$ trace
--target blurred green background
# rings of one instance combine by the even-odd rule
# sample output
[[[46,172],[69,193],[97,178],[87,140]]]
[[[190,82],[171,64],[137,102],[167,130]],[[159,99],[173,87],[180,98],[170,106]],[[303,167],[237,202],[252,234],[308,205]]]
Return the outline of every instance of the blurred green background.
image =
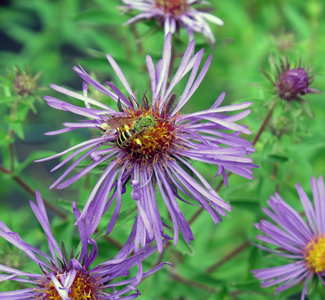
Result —
[[[294,187],[298,180],[310,196],[311,192],[309,180],[313,176],[325,175],[325,133],[324,129],[325,103],[323,93],[304,97],[314,114],[314,119],[310,118],[297,102],[289,112],[283,113],[283,105],[278,105],[273,117],[286,116],[290,121],[286,126],[287,133],[277,138],[268,128],[256,145],[257,151],[251,156],[260,168],[254,171],[255,180],[251,181],[235,175],[230,177],[228,189],[224,187],[219,191],[224,200],[231,202],[233,210],[217,227],[204,211],[191,227],[196,240],[189,247],[181,240],[175,250],[172,246],[160,257],[156,254],[145,262],[145,270],[151,267],[158,259],[172,262],[175,266],[166,268],[140,283],[141,300],[153,300],[282,299],[300,299],[301,284],[273,297],[274,288],[260,289],[259,282],[250,275],[250,269],[274,266],[285,262],[244,243],[258,233],[252,225],[264,216],[260,208],[265,205],[268,197],[276,191],[299,211],[303,210]],[[150,86],[145,64],[145,55],[150,54],[156,63],[162,52],[163,30],[148,36],[149,23],[139,23],[134,26],[123,26],[130,16],[120,15],[116,7],[122,3],[116,0],[18,0],[0,2],[0,76],[16,65],[22,68],[28,65],[35,74],[42,71],[38,96],[49,95],[72,102],[68,97],[64,98],[49,88],[51,82],[79,91],[83,82],[71,68],[79,63],[100,82],[112,81],[122,88],[104,55],[108,53],[117,61],[134,90],[141,94]],[[272,71],[269,61],[271,52],[278,63],[278,57],[286,55],[292,63],[302,58],[304,65],[314,69],[315,79],[312,87],[325,91],[325,62],[324,58],[325,40],[325,5],[323,0],[268,1],[256,0],[212,0],[213,12],[225,22],[223,27],[210,24],[217,41],[214,46],[206,45],[201,34],[196,34],[196,50],[205,47],[204,60],[213,52],[214,56],[209,70],[200,87],[189,102],[188,111],[208,109],[224,90],[227,94],[224,104],[253,101],[251,114],[239,123],[248,125],[253,135],[244,137],[252,141],[269,109],[270,86],[258,68]],[[36,113],[21,104],[23,122],[14,137],[16,175],[33,189],[38,189],[44,197],[70,216],[64,222],[49,209],[55,235],[60,241],[63,237],[68,247],[77,246],[78,240],[69,207],[72,200],[83,204],[99,175],[91,174],[64,190],[47,190],[63,171],[49,172],[60,160],[55,160],[43,163],[33,163],[33,159],[42,158],[51,152],[59,152],[95,135],[87,129],[71,132],[56,136],[43,136],[44,132],[60,129],[62,123],[74,120],[72,114],[52,109],[43,101],[35,100]],[[31,211],[28,200],[33,199],[10,175],[1,173],[0,219],[27,241],[45,251],[45,237]],[[0,92],[1,134],[1,164],[9,169],[7,133],[10,125],[5,116],[10,114],[11,101],[3,88]],[[111,236],[121,243],[125,241],[135,216],[129,188],[123,200],[123,214]],[[6,261],[25,270],[38,269],[23,256],[0,240],[0,262]],[[217,167],[195,162],[195,166],[213,186],[217,186],[221,178],[215,178]],[[119,248],[99,237],[99,262],[115,255]],[[206,272],[208,267],[221,260],[240,245],[244,245],[243,250],[211,272]],[[177,53],[181,54],[186,48],[188,38],[183,31],[177,42]],[[181,208],[188,221],[198,208],[180,203]],[[316,284],[309,299],[323,299]],[[94,98],[113,105],[109,99],[93,91]],[[0,284],[0,291],[18,288],[10,283]],[[174,91],[180,95],[186,83],[182,81]],[[107,224],[111,211],[102,219],[101,228]],[[166,210],[162,204],[162,210],[168,223]],[[141,43],[134,43],[139,38]]]

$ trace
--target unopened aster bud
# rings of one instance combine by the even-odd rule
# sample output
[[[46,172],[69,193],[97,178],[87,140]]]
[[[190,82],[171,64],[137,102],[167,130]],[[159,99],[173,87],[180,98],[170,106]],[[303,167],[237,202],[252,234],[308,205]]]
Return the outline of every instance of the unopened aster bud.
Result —
[[[289,51],[290,51],[294,48],[295,44],[295,34],[291,32],[286,32],[284,33],[273,37],[275,46],[282,52]]]
[[[314,79],[314,76],[310,74],[309,70],[301,66],[301,60],[292,69],[286,56],[284,60],[280,59],[280,69],[277,65],[277,72],[275,82],[272,82],[275,87],[276,94],[280,98],[287,101],[298,100],[302,100],[301,97],[306,94],[316,93],[320,93],[320,91],[310,87]]]
[[[278,137],[280,137],[287,133],[291,131],[291,129],[292,121],[282,115],[281,115],[278,117],[269,124],[270,130],[272,134]]]
[[[41,76],[41,72],[40,72],[34,76],[34,75],[26,66],[26,70],[22,70],[18,67],[14,67],[12,73],[7,77],[11,77],[13,81],[13,90],[16,95],[20,95],[24,98],[26,98],[34,94],[35,93],[37,88],[38,82]]]

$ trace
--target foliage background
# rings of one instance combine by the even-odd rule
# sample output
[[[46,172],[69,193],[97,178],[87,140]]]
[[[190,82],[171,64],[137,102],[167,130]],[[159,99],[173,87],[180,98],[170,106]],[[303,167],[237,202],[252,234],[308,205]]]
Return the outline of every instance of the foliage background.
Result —
[[[254,162],[261,167],[254,172],[255,180],[251,181],[234,175],[230,177],[229,188],[222,187],[220,194],[227,201],[231,202],[233,209],[217,227],[204,211],[191,226],[195,239],[189,247],[181,241],[176,249],[170,246],[161,258],[154,254],[144,263],[147,269],[158,260],[171,261],[175,266],[165,268],[142,282],[139,288],[142,293],[141,300],[171,299],[176,300],[255,299],[299,299],[302,286],[298,285],[273,297],[274,288],[260,289],[259,282],[250,275],[250,269],[274,266],[286,262],[259,250],[246,241],[258,234],[253,225],[263,216],[261,206],[265,206],[267,198],[277,190],[297,211],[303,210],[293,186],[298,180],[310,196],[311,192],[309,181],[312,176],[325,175],[324,134],[325,103],[323,94],[304,96],[314,114],[314,120],[302,111],[300,105],[294,105],[290,112],[283,113],[283,105],[278,105],[273,117],[285,114],[289,119],[288,133],[280,137],[273,136],[268,127],[256,145],[257,151],[252,155]],[[133,89],[137,89],[140,95],[148,86],[149,79],[145,68],[145,55],[150,53],[156,61],[162,53],[163,32],[159,31],[140,40],[144,51],[139,53],[139,44],[135,44],[134,27],[121,25],[130,17],[126,15],[121,16],[115,7],[121,3],[116,0],[40,0],[3,1],[0,10],[0,73],[4,76],[8,67],[29,65],[35,73],[42,70],[39,95],[62,96],[47,87],[52,83],[80,90],[83,83],[71,68],[79,63],[89,72],[93,72],[100,82],[111,80],[117,82],[104,53],[112,55],[122,69]],[[231,0],[223,1],[211,0],[212,5],[218,9],[213,13],[226,22],[223,27],[210,24],[217,40],[215,47],[206,45],[202,36],[196,34],[197,50],[205,46],[205,58],[213,52],[214,56],[209,70],[200,87],[189,102],[189,111],[203,110],[211,106],[221,92],[227,91],[225,103],[253,101],[251,114],[243,121],[254,133],[246,139],[253,139],[269,109],[265,104],[272,96],[267,89],[256,88],[256,85],[270,87],[258,67],[270,71],[269,58],[271,52],[276,57],[286,55],[293,62],[301,57],[306,65],[315,67],[316,78],[313,87],[325,92],[325,62],[324,58],[325,38],[325,6],[322,0],[269,1],[253,0]],[[91,174],[64,190],[47,190],[63,171],[49,172],[60,160],[34,164],[33,159],[45,157],[51,152],[59,152],[95,134],[86,129],[57,136],[43,136],[44,132],[61,128],[61,122],[73,121],[73,116],[66,112],[58,111],[48,107],[45,102],[36,100],[34,104],[38,113],[32,112],[25,103],[20,103],[15,129],[14,144],[16,175],[34,189],[40,190],[42,195],[61,209],[69,216],[64,222],[50,210],[54,234],[58,240],[64,239],[68,247],[76,247],[78,242],[70,209],[71,200],[84,203],[98,175]],[[27,241],[46,250],[45,236],[33,215],[28,202],[32,197],[14,181],[11,175],[0,173],[0,219]],[[111,237],[120,243],[125,241],[135,216],[129,188],[123,199],[122,214]],[[9,168],[9,145],[12,141],[6,138],[9,125],[5,116],[9,114],[11,103],[1,89],[0,107],[2,166]],[[38,270],[22,255],[0,240],[0,260],[26,270]],[[118,252],[118,246],[100,237],[98,241],[100,251],[98,261],[112,257]],[[217,186],[221,179],[213,177],[218,169],[195,161],[195,166],[213,186]],[[195,206],[182,205],[181,208],[189,221],[197,210]],[[310,299],[324,299],[324,293],[316,282]],[[150,28],[148,24],[137,24],[136,29],[138,36],[145,36]],[[177,43],[178,54],[183,52],[188,41],[183,33]],[[239,246],[243,246],[243,250],[229,260],[223,258]],[[5,283],[0,286],[1,291],[17,288],[15,284]],[[206,269],[222,259],[224,263],[210,273]],[[107,104],[111,101],[93,92],[95,97]],[[109,212],[102,221],[101,228],[109,221]],[[175,91],[179,93],[185,85],[182,81]],[[297,131],[292,130],[292,124],[297,124]]]

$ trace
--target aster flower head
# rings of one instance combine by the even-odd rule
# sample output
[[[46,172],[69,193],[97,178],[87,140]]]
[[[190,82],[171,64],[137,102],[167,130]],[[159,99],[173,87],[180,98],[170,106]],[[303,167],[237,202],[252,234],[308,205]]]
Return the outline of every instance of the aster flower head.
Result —
[[[148,272],[143,273],[141,262],[156,250],[156,247],[147,247],[142,249],[135,255],[128,257],[130,253],[124,246],[114,259],[106,261],[92,268],[90,268],[97,256],[98,250],[96,241],[90,237],[89,227],[87,223],[78,222],[78,226],[81,240],[81,251],[74,257],[73,252],[69,256],[64,246],[59,247],[51,231],[49,221],[41,195],[36,191],[37,204],[31,201],[30,202],[31,207],[40,224],[45,232],[51,257],[34,247],[25,242],[17,233],[11,231],[4,223],[0,221],[0,236],[22,251],[39,266],[41,272],[37,273],[24,272],[9,266],[4,265],[0,265],[0,282],[6,280],[10,280],[26,284],[28,287],[13,291],[5,292],[0,292],[0,299],[5,300],[28,299],[46,300],[50,299],[57,300],[80,299],[80,300],[119,299],[132,299],[137,298],[140,294],[136,287],[143,278],[160,269],[165,263],[160,264]],[[128,275],[130,269],[135,266],[139,266],[137,274],[134,278],[117,281],[116,280]],[[76,217],[79,217],[80,213],[76,207],[75,203],[73,203],[73,209]],[[119,286],[126,286],[120,290]]]
[[[174,243],[177,243],[179,230],[188,244],[193,238],[193,234],[179,207],[179,201],[203,207],[208,211],[216,224],[221,221],[226,211],[230,211],[230,205],[224,201],[197,170],[191,165],[191,159],[218,166],[218,172],[228,185],[226,170],[250,179],[253,178],[251,168],[255,168],[251,158],[245,157],[254,151],[250,142],[240,137],[240,133],[250,133],[247,127],[234,123],[249,114],[249,109],[230,116],[227,112],[235,112],[249,107],[251,102],[220,107],[225,95],[223,92],[210,109],[188,114],[182,113],[182,109],[198,88],[208,69],[213,56],[210,56],[197,76],[204,49],[192,56],[194,49],[194,39],[189,45],[171,82],[167,85],[171,55],[171,33],[166,36],[162,58],[155,66],[150,55],[146,59],[151,85],[151,102],[144,93],[141,102],[137,100],[122,71],[111,56],[107,55],[108,60],[127,92],[127,97],[113,83],[107,82],[108,88],[95,81],[80,67],[73,68],[84,81],[84,90],[83,95],[55,85],[50,85],[55,90],[84,102],[85,107],[76,106],[52,97],[44,97],[48,104],[54,108],[75,113],[90,119],[74,123],[64,123],[66,128],[46,134],[58,134],[80,128],[90,128],[97,129],[100,136],[84,142],[58,154],[40,161],[46,160],[61,156],[67,153],[72,153],[51,171],[56,170],[78,155],[82,154],[59,178],[51,187],[65,188],[99,165],[106,164],[106,168],[91,193],[79,219],[91,218],[93,230],[97,227],[103,214],[116,201],[115,209],[107,230],[107,235],[113,228],[121,208],[122,194],[126,192],[126,184],[129,180],[133,189],[131,195],[138,209],[135,246],[136,250],[140,244],[145,245],[147,240],[156,239],[159,251],[162,251],[162,240],[165,225],[161,219],[156,196],[158,191],[169,212],[174,232]],[[102,93],[107,95],[117,102],[118,111],[87,96],[87,88],[89,84]],[[72,170],[86,157],[90,157],[93,162],[70,178],[63,181]],[[190,73],[185,89],[179,98],[173,92],[174,87],[188,73]],[[184,194],[191,202],[184,199]]]
[[[130,24],[141,19],[155,19],[164,26],[165,36],[169,31],[173,34],[181,28],[185,28],[190,40],[194,39],[193,34],[195,32],[200,32],[214,44],[215,39],[211,29],[207,22],[207,20],[221,26],[224,24],[221,19],[206,12],[207,8],[194,8],[193,5],[197,4],[206,5],[210,5],[209,1],[197,0],[121,0],[126,6],[119,7],[125,11],[136,9],[142,11],[140,13],[125,23],[125,25]]]
[[[281,284],[276,291],[276,294],[300,282],[304,281],[304,285],[301,299],[304,299],[307,294],[307,287],[311,278],[315,275],[325,284],[323,277],[325,274],[325,195],[323,178],[321,175],[317,181],[314,177],[311,180],[311,184],[314,202],[313,204],[298,182],[296,186],[304,211],[307,221],[307,223],[301,215],[290,206],[277,194],[268,200],[268,204],[271,209],[265,208],[262,210],[279,225],[277,226],[268,221],[263,220],[255,226],[265,234],[257,236],[258,240],[280,247],[275,250],[270,249],[259,245],[255,245],[260,248],[271,253],[290,259],[291,263],[281,266],[264,269],[252,270],[255,277],[263,280],[260,286],[265,287]]]
[[[321,93],[318,90],[310,87],[314,79],[314,75],[312,75],[308,68],[303,67],[301,60],[292,68],[286,56],[283,61],[280,57],[280,67],[275,64],[277,71],[277,73],[274,80],[271,76],[262,70],[264,74],[271,82],[274,87],[274,90],[278,97],[289,102],[294,100],[298,100],[302,101],[301,95],[302,96],[306,94],[317,93]]]

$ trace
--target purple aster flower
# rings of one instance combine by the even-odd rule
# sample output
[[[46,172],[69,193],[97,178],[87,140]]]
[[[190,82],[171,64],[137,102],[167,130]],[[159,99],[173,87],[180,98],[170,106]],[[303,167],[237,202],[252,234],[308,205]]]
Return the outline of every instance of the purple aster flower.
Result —
[[[274,87],[275,92],[279,98],[287,101],[298,100],[302,100],[301,96],[307,94],[316,93],[320,93],[320,91],[316,89],[310,87],[314,79],[314,77],[307,68],[302,67],[301,62],[295,64],[294,68],[291,68],[290,64],[286,56],[284,60],[280,59],[280,68],[276,64],[277,74],[275,75],[275,79],[272,79],[270,75],[263,71],[264,75],[270,80]]]
[[[41,195],[37,191],[36,195],[37,203],[30,201],[30,205],[42,227],[46,235],[51,257],[23,241],[17,233],[11,231],[4,223],[0,221],[0,236],[21,250],[40,267],[40,274],[35,274],[18,270],[4,265],[0,265],[0,281],[10,280],[22,283],[29,287],[13,291],[5,292],[0,292],[0,296],[1,300],[34,299],[42,300],[51,299],[57,300],[80,299],[98,300],[101,299],[132,299],[137,298],[140,294],[136,287],[143,278],[160,269],[165,263],[159,265],[147,272],[143,273],[141,262],[158,248],[146,246],[148,247],[143,248],[135,255],[128,257],[130,253],[127,249],[127,244],[121,250],[114,259],[106,261],[92,268],[90,268],[97,256],[98,250],[97,245],[95,240],[90,238],[90,233],[88,223],[78,222],[78,226],[81,240],[81,251],[74,258],[72,253],[69,258],[64,247],[61,250],[53,236],[51,231],[49,222]],[[124,276],[128,276],[129,269],[138,265],[138,270],[137,274],[134,278],[118,281],[115,280]],[[73,210],[77,219],[81,215],[73,202]],[[115,287],[126,286],[118,291]],[[126,293],[130,294],[120,298]],[[88,253],[89,247],[93,248]]]
[[[97,227],[103,214],[116,201],[115,209],[107,229],[107,235],[113,228],[121,208],[122,195],[126,190],[125,186],[129,179],[133,190],[131,194],[138,207],[137,230],[135,244],[136,250],[140,244],[145,245],[147,239],[156,238],[159,251],[162,251],[162,238],[165,224],[161,220],[156,198],[157,189],[168,210],[174,229],[174,243],[177,243],[179,229],[188,244],[193,238],[193,234],[179,207],[178,200],[197,206],[204,206],[216,224],[225,216],[225,212],[231,210],[230,205],[223,200],[198,171],[192,166],[191,161],[195,160],[218,166],[218,172],[228,185],[226,170],[253,180],[251,168],[255,168],[251,158],[245,157],[254,151],[249,141],[239,137],[240,132],[251,134],[247,127],[234,122],[250,114],[250,109],[235,113],[250,106],[251,102],[220,107],[225,95],[223,92],[209,110],[185,114],[181,112],[187,102],[198,88],[208,69],[212,56],[208,58],[201,71],[197,75],[204,49],[192,56],[194,49],[194,39],[189,45],[174,77],[168,85],[168,78],[171,55],[171,33],[166,36],[162,58],[155,66],[150,55],[146,58],[151,84],[151,103],[149,103],[145,92],[139,104],[120,68],[111,56],[107,55],[108,60],[128,93],[126,97],[113,83],[107,82],[108,88],[95,81],[80,67],[73,68],[84,81],[83,95],[55,85],[50,86],[55,90],[84,102],[85,107],[79,107],[49,96],[44,97],[48,104],[54,108],[75,113],[90,119],[72,123],[64,123],[66,128],[46,134],[58,134],[80,128],[95,128],[102,136],[91,139],[53,156],[38,161],[50,160],[68,153],[72,153],[51,171],[57,170],[79,154],[83,153],[58,179],[51,187],[64,188],[70,185],[94,168],[106,164],[106,168],[93,189],[81,214],[80,219],[85,219],[89,213],[93,216],[91,227]],[[90,83],[98,91],[117,101],[118,111],[87,96],[87,87]],[[187,73],[191,73],[185,88],[178,100],[173,91],[174,87]],[[63,181],[72,170],[87,157],[91,157],[93,162],[71,177]],[[184,199],[182,195],[186,195],[191,202]],[[228,112],[234,113],[229,117]]]
[[[294,285],[299,282],[305,281],[301,299],[307,295],[307,288],[309,281],[316,274],[325,286],[324,279],[321,277],[325,275],[325,194],[323,177],[321,176],[317,181],[313,176],[311,182],[314,204],[312,204],[306,193],[297,182],[296,186],[306,217],[307,223],[301,215],[290,206],[277,194],[268,201],[268,204],[273,211],[266,208],[262,210],[280,226],[277,226],[268,221],[262,220],[260,224],[256,224],[256,227],[266,234],[266,236],[260,235],[256,237],[260,240],[269,243],[278,247],[275,251],[262,246],[255,245],[264,250],[292,260],[289,264],[281,266],[257,270],[252,270],[255,277],[259,279],[263,279],[261,286],[266,287],[282,283],[275,292],[278,293]]]
[[[210,27],[206,21],[207,20],[218,25],[224,25],[223,21],[219,18],[208,13],[206,8],[201,8],[194,9],[193,4],[211,5],[208,1],[198,0],[123,0],[121,1],[128,6],[119,7],[126,11],[134,9],[142,11],[139,14],[132,18],[124,24],[129,24],[144,18],[148,19],[155,18],[158,22],[164,26],[165,36],[169,31],[173,34],[181,28],[184,27],[191,40],[193,39],[193,32],[200,32],[213,43],[216,41]]]

